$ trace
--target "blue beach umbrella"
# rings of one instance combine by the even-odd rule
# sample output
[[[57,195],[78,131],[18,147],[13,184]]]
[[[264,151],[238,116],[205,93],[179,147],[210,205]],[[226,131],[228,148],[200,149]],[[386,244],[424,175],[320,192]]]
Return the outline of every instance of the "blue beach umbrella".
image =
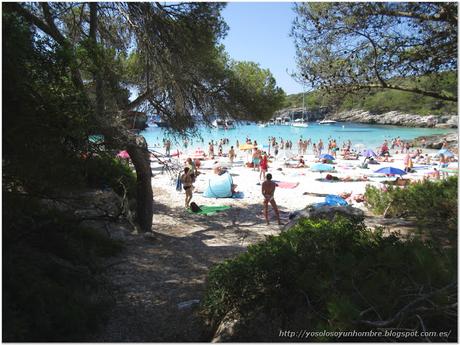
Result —
[[[335,159],[332,155],[328,154],[322,154],[318,157],[320,158],[329,160],[333,160]]]
[[[391,167],[384,167],[374,171],[374,173],[378,173],[390,175],[403,175],[407,173],[403,170],[397,168]]]
[[[436,154],[436,156],[438,156],[442,154],[443,155],[446,157],[452,157],[455,155],[452,152],[446,149],[443,149],[439,150]]]
[[[361,154],[363,155],[361,156],[368,157],[375,157],[378,155],[371,149],[366,149],[364,150],[363,150]]]
[[[310,168],[311,171],[316,171],[320,172],[327,171],[332,171],[335,169],[333,165],[320,163],[319,163],[312,165]]]

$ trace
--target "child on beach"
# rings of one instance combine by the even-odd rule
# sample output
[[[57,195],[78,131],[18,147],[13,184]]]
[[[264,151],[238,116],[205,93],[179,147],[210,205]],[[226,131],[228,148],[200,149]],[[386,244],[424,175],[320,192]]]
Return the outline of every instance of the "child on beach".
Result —
[[[279,225],[282,225],[279,214],[279,209],[278,211],[277,205],[274,199],[274,193],[276,188],[276,184],[272,181],[272,176],[269,172],[266,176],[266,180],[262,183],[262,194],[264,197],[264,202],[263,200],[264,208],[264,214],[267,225],[269,225],[268,214],[268,204],[269,202],[272,206],[274,211]]]
[[[260,165],[260,170],[259,179],[265,180],[266,176],[266,173],[268,169],[268,158],[266,153],[264,151],[262,154]]]
[[[253,170],[255,170],[259,171],[260,169],[260,167],[261,153],[259,149],[255,148],[252,157],[253,166]]]

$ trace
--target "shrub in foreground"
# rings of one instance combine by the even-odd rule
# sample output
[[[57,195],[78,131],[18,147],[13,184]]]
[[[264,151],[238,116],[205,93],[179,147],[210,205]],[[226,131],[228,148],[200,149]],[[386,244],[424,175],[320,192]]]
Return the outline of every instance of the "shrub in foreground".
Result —
[[[330,331],[404,329],[449,331],[452,339],[456,338],[456,256],[453,250],[440,251],[416,240],[402,242],[394,236],[387,237],[366,230],[362,224],[341,218],[334,221],[314,221],[303,219],[293,228],[275,237],[270,237],[264,242],[249,247],[247,252],[234,259],[228,260],[216,266],[210,271],[207,292],[201,311],[214,328],[227,316],[233,315],[240,319],[234,341],[293,341],[279,337],[281,330]],[[334,338],[316,339],[309,340],[339,340]],[[369,338],[368,340],[389,340],[381,338]],[[346,340],[366,340],[362,338]],[[407,340],[421,340],[412,338]]]
[[[133,198],[136,194],[136,178],[135,174],[129,166],[125,163],[116,158],[105,155],[100,156],[93,156],[87,159],[86,164],[86,169],[87,179],[89,186],[97,188],[109,187],[122,196],[124,192],[123,185],[126,189],[128,198]]]
[[[452,240],[456,242],[458,218],[458,176],[453,176],[446,179],[435,181],[425,181],[410,185],[402,189],[397,187],[388,186],[384,191],[372,186],[367,186],[365,195],[367,204],[376,214],[382,214],[386,211],[387,216],[400,217],[414,217],[419,226],[428,229],[446,230],[444,232]]]

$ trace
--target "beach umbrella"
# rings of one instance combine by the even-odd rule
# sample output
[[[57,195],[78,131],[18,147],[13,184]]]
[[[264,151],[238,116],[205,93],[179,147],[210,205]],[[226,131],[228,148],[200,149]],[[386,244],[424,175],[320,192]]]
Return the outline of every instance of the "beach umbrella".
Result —
[[[362,156],[367,157],[377,157],[377,154],[371,149],[366,149],[361,152]]]
[[[384,167],[374,171],[374,173],[378,173],[390,175],[403,175],[407,173],[403,170],[397,168],[391,167]]]
[[[454,155],[455,154],[450,151],[446,149],[443,149],[439,150],[436,154],[436,156],[438,156],[442,154],[443,155],[446,157],[453,157]]]
[[[121,151],[117,154],[117,157],[125,159],[129,159],[130,157],[127,151],[125,150]]]
[[[320,163],[319,163],[312,165],[310,168],[311,171],[316,171],[320,172],[327,171],[332,171],[335,169],[333,165]]]
[[[333,160],[335,159],[332,155],[328,154],[322,154],[318,157],[320,158],[329,160]]]

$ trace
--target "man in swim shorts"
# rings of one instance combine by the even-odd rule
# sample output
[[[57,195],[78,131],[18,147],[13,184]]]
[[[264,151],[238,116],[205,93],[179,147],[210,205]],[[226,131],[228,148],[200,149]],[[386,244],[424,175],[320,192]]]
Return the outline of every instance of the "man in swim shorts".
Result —
[[[264,214],[267,225],[269,225],[268,214],[268,204],[269,202],[272,206],[274,211],[279,225],[283,225],[282,224],[280,220],[279,211],[276,203],[274,199],[274,193],[276,188],[276,184],[272,181],[272,176],[269,172],[266,176],[266,180],[262,183],[262,193],[264,197],[264,202],[263,200],[264,208]]]

